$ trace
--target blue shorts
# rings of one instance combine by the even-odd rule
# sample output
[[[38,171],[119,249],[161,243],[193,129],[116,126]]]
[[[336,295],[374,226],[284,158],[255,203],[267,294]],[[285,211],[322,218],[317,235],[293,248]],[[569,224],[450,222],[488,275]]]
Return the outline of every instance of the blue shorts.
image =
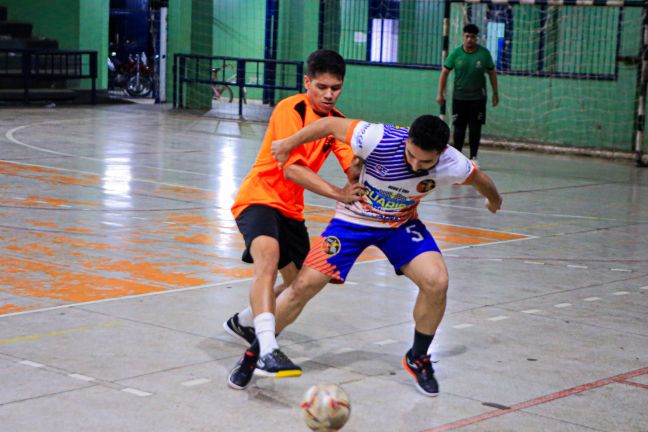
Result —
[[[417,256],[428,251],[441,252],[432,236],[423,223],[418,219],[409,221],[397,228],[375,228],[351,223],[333,218],[327,227],[312,247],[303,265],[305,265],[331,277],[331,283],[343,283],[355,261],[365,248],[369,246],[376,246],[383,252],[394,267],[397,274],[402,274],[399,269],[413,260]]]

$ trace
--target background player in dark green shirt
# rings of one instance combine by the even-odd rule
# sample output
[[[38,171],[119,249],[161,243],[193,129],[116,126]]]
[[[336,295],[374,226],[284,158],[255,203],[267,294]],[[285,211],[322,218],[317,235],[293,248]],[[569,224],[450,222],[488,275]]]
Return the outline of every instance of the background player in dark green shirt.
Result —
[[[448,76],[452,70],[455,70],[452,110],[454,130],[453,139],[454,145],[460,152],[463,146],[467,125],[469,129],[470,159],[477,163],[477,155],[481,137],[481,127],[486,121],[486,102],[487,96],[485,74],[489,76],[492,88],[492,103],[494,108],[499,103],[497,78],[493,61],[490,52],[484,47],[477,43],[478,27],[473,24],[467,24],[463,30],[463,44],[451,52],[447,58],[440,77],[438,90],[437,101],[441,105],[445,104],[445,92]]]

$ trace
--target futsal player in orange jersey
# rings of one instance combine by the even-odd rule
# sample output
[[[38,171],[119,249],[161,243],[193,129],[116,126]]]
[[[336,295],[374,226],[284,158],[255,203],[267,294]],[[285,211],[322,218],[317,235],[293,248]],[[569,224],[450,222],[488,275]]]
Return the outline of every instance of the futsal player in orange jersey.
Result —
[[[257,158],[250,172],[242,183],[231,210],[245,242],[243,261],[254,264],[254,277],[250,293],[250,307],[231,317],[223,324],[226,331],[251,343],[257,337],[259,353],[247,351],[234,368],[246,367],[259,362],[268,377],[288,377],[301,375],[301,370],[280,350],[275,337],[275,297],[294,280],[310,248],[308,234],[304,221],[304,189],[335,200],[348,203],[358,200],[363,192],[362,187],[351,182],[341,189],[320,178],[317,173],[330,153],[334,153],[346,174],[350,175],[354,153],[348,145],[330,136],[307,143],[292,154],[281,170],[271,154],[271,142],[290,136],[321,117],[344,116],[334,107],[342,91],[345,72],[345,62],[339,54],[330,50],[318,50],[310,55],[307,62],[307,72],[304,78],[305,94],[298,94],[280,101],[273,112]],[[275,287],[278,272],[282,275],[283,283]],[[236,388],[236,382],[229,385]]]

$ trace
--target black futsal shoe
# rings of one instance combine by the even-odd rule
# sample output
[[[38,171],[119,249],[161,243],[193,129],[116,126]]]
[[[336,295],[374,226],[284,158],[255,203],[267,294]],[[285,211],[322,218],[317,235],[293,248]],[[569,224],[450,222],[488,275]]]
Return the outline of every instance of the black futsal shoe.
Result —
[[[229,387],[239,390],[243,390],[249,385],[254,375],[257,359],[257,355],[251,351],[249,349],[239,360],[235,366],[231,370],[227,379]]]
[[[404,368],[415,378],[417,390],[427,396],[433,397],[438,395],[439,391],[438,383],[434,376],[434,372],[429,355],[423,355],[415,359],[411,355],[411,349],[405,355],[402,361]]]
[[[302,369],[296,365],[279,349],[275,349],[270,353],[260,357],[257,361],[256,368],[254,373],[259,376],[277,378],[282,378],[299,377],[302,373]]]
[[[228,333],[236,338],[239,338],[246,342],[246,345],[250,345],[254,342],[255,338],[255,331],[253,327],[244,326],[239,323],[238,317],[238,313],[236,313],[225,322],[223,323],[223,327]]]

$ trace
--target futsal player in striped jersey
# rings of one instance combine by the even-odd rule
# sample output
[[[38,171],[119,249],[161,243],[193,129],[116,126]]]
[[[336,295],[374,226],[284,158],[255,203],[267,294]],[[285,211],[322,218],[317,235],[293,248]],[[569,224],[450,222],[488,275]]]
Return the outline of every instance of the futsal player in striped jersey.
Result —
[[[456,184],[469,184],[485,197],[485,206],[492,214],[501,208],[502,199],[492,179],[456,149],[447,145],[449,138],[449,128],[440,118],[426,114],[416,119],[409,128],[341,118],[321,119],[302,129],[290,137],[274,142],[272,148],[273,154],[280,164],[289,158],[290,154],[303,143],[331,134],[337,139],[349,143],[356,155],[365,162],[358,182],[365,188],[363,199],[347,204],[338,202],[335,215],[316,243],[312,247],[294,283],[277,297],[276,318],[276,331],[280,331],[295,320],[307,302],[329,282],[343,283],[354,262],[366,247],[375,246],[382,250],[399,275],[404,275],[414,282],[419,289],[413,312],[415,331],[412,345],[403,358],[403,366],[415,379],[417,389],[426,396],[437,396],[439,389],[428,351],[445,311],[448,285],[448,271],[438,246],[428,230],[418,217],[417,208],[421,200],[439,187]],[[248,369],[233,372],[242,389],[253,379]]]

